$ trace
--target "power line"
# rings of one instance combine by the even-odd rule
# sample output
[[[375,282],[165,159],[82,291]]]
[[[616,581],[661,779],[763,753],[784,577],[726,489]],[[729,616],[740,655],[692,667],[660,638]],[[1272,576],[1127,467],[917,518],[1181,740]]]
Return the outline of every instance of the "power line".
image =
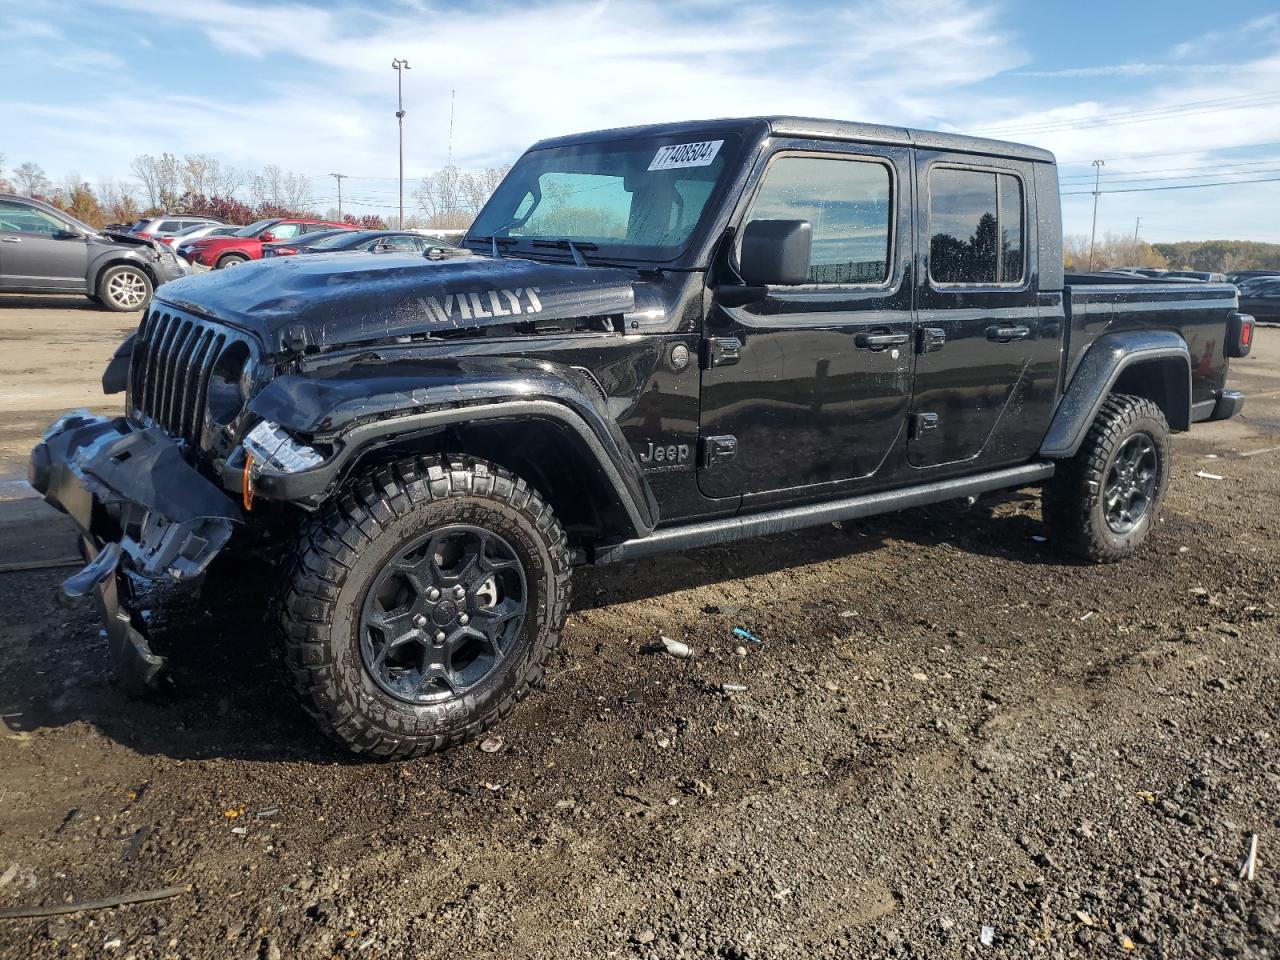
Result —
[[[1158,120],[1260,107],[1280,102],[1280,94],[1270,93],[1189,102],[1142,110],[1125,111],[1087,117],[1016,124],[986,128],[982,132],[1021,136],[1034,133],[1046,133],[1100,126],[1149,122]]]
[[[1108,181],[1109,184],[1132,183],[1150,183],[1166,181],[1177,181],[1201,179],[1217,176],[1244,176],[1260,174],[1280,173],[1280,168],[1259,169],[1238,171],[1226,170],[1219,170],[1214,172],[1195,175],[1184,175],[1168,177],[1150,177],[1114,178]],[[1081,183],[1073,183],[1065,185],[1074,186],[1084,185]]]
[[[1272,147],[1280,147],[1280,141],[1275,141],[1210,148],[1201,148],[1179,151],[1151,152],[1104,158],[1110,161],[1193,155],[1200,155],[1208,153],[1223,153],[1235,150],[1254,149]],[[1058,166],[1083,166],[1092,163],[1091,159],[1064,160],[1059,158],[1057,162]]]
[[[1192,189],[1243,184],[1280,182],[1280,177],[1272,177],[1248,180],[1233,180],[1210,183],[1138,188],[1128,188],[1117,190],[1102,190],[1097,192],[1104,194],[1111,194]],[[1096,191],[1068,191],[1061,194],[1063,196],[1078,196],[1093,195]]]
[[[1142,174],[1158,174],[1185,171],[1213,170],[1220,172],[1226,172],[1221,163],[1210,163],[1184,167],[1162,168],[1142,170],[1119,170],[1109,175],[1104,174],[1104,178],[1120,176],[1126,176]],[[1275,163],[1280,163],[1280,156],[1252,161],[1243,161],[1224,164],[1229,168],[1252,166]],[[1075,180],[1086,180],[1091,178],[1092,174],[1069,174],[1059,176],[1060,182]]]

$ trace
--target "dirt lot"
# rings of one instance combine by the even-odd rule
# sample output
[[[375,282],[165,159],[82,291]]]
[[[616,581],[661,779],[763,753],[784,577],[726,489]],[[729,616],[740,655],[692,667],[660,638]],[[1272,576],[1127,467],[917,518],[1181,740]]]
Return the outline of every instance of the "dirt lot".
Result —
[[[156,614],[157,633],[175,663],[176,691],[152,702],[126,702],[108,681],[106,653],[90,611],[53,600],[63,569],[0,575],[0,905],[52,904],[187,883],[192,892],[161,902],[49,919],[0,920],[0,957],[669,957],[1280,956],[1280,623],[1276,593],[1280,560],[1280,330],[1262,330],[1254,357],[1235,363],[1233,382],[1251,395],[1242,418],[1177,437],[1174,485],[1158,535],[1135,561],[1104,569],[1061,563],[1042,539],[1037,499],[1029,492],[582,573],[563,651],[549,681],[500,730],[506,746],[491,756],[472,747],[406,764],[356,763],[319,740],[280,682],[275,650],[258,613],[268,577],[256,569],[206,585],[202,596],[172,595]],[[0,473],[16,471],[38,428],[65,406],[101,404],[92,387],[127,320],[97,311],[35,309],[0,302]],[[58,534],[27,500],[0,501],[0,563]],[[641,654],[659,631],[687,640],[698,652],[689,662]],[[1236,873],[1253,833],[1261,839],[1253,882]],[[730,629],[739,624],[763,639],[740,656]],[[748,689],[725,696],[724,680]]]

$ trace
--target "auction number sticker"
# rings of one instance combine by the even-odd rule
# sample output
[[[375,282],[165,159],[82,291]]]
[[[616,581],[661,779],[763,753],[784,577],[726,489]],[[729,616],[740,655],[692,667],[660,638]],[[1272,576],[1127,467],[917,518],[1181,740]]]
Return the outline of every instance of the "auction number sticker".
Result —
[[[707,166],[713,162],[724,141],[716,140],[663,146],[658,149],[647,171],[655,171],[694,167]]]

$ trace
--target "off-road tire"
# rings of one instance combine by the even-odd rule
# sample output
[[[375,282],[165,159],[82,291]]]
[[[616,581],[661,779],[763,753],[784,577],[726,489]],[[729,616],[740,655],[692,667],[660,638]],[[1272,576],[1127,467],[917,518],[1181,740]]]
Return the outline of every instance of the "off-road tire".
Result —
[[[288,668],[304,706],[324,731],[356,752],[386,758],[406,758],[466,743],[506,716],[542,678],[561,634],[570,602],[570,553],[564,530],[540,494],[519,477],[496,465],[467,456],[409,458],[382,466],[352,480],[300,532],[280,595],[278,618],[283,634]],[[493,531],[507,541],[522,564],[526,585],[524,620],[507,657],[473,690],[441,703],[411,703],[391,695],[374,679],[361,655],[361,610],[380,570],[402,548],[427,531],[461,522]]]
[[[1112,394],[1105,401],[1075,456],[1059,462],[1055,474],[1042,490],[1043,517],[1054,546],[1084,561],[1095,563],[1117,562],[1134,554],[1154,528],[1168,486],[1171,463],[1170,431],[1164,414],[1155,403],[1142,397]],[[1158,468],[1154,496],[1133,529],[1118,534],[1107,522],[1104,496],[1108,475],[1119,451],[1136,434],[1144,434],[1153,442]]]
[[[154,291],[154,284],[143,268],[130,264],[118,264],[105,269],[98,278],[95,293],[98,304],[113,312],[134,312],[145,309],[150,302]]]
[[[213,269],[225,269],[231,267],[238,266],[248,262],[250,258],[241,254],[231,253],[218,258]]]

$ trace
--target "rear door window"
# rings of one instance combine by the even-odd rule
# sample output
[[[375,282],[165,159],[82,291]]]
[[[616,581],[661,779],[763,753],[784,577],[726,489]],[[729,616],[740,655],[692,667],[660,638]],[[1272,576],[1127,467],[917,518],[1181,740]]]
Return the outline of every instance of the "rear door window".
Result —
[[[794,156],[781,156],[770,165],[746,220],[808,220],[813,231],[808,280],[815,284],[880,284],[889,278],[892,184],[889,166],[873,160]]]
[[[1010,174],[965,169],[935,168],[929,174],[929,274],[936,284],[1016,284],[1022,281],[1024,270],[1025,201],[1020,179]]]

